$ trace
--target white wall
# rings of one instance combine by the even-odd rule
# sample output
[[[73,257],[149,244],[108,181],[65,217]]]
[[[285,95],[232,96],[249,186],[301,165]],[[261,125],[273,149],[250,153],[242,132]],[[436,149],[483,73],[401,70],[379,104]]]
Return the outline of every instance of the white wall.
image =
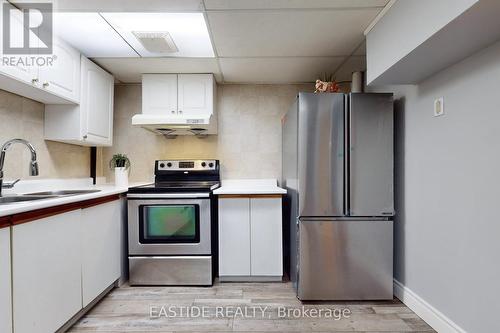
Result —
[[[109,160],[114,153],[126,153],[131,160],[130,177],[132,181],[147,181],[152,179],[155,159],[219,159],[221,163],[221,175],[223,179],[240,178],[272,178],[279,179],[281,175],[281,118],[289,109],[299,91],[314,91],[314,83],[301,85],[219,85],[217,91],[218,135],[201,139],[191,136],[180,136],[175,139],[167,139],[141,128],[132,127],[131,116],[141,112],[141,85],[116,85],[115,90],[113,147],[103,148],[103,159],[98,170],[112,181],[112,173],[107,166]]]
[[[499,312],[500,273],[500,183],[500,41],[493,45],[415,86],[378,87],[374,90],[393,90],[396,94],[396,184],[395,278],[467,332],[500,332]],[[433,118],[433,101],[440,96],[444,96],[445,116]]]

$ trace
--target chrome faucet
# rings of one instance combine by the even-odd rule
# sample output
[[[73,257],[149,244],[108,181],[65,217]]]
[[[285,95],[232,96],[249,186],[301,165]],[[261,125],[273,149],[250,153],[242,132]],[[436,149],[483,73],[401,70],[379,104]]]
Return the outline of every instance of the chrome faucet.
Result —
[[[29,169],[30,176],[36,176],[39,174],[38,163],[36,159],[36,151],[32,144],[27,141],[23,139],[11,139],[5,143],[2,147],[0,151],[0,196],[2,196],[2,188],[12,188],[19,180],[19,179],[12,183],[8,185],[3,184],[4,173],[3,171],[6,151],[10,148],[10,146],[16,143],[21,143],[28,147],[31,153],[31,159]]]

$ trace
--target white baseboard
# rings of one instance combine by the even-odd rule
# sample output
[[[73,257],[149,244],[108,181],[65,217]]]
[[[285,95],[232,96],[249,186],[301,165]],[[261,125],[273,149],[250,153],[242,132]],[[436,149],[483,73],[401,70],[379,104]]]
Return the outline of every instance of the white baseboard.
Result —
[[[466,333],[466,331],[460,327],[438,310],[428,303],[418,295],[395,279],[394,280],[394,295],[426,322],[435,330],[440,333]]]

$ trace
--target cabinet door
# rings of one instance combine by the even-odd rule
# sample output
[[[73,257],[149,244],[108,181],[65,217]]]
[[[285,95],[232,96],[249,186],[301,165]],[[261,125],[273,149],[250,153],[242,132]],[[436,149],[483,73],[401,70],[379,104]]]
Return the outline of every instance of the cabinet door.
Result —
[[[247,198],[220,198],[219,204],[219,276],[250,276],[250,200]]]
[[[33,80],[37,78],[38,70],[37,66],[26,66],[16,60],[28,58],[31,56],[36,56],[35,52],[32,54],[12,55],[3,53],[3,43],[0,43],[1,55],[9,58],[12,56],[15,64],[17,65],[5,64],[0,60],[0,73],[5,74],[20,81],[31,84],[37,84]],[[11,21],[10,30],[10,41],[11,47],[22,47],[24,44],[23,35],[29,32],[23,27],[23,15],[21,11],[12,7],[10,11],[10,17]],[[1,10],[3,15],[5,1],[0,1]],[[3,36],[3,24],[0,24],[0,36]],[[36,42],[36,38],[30,41],[30,45],[32,45]]]
[[[112,142],[113,112],[114,80],[113,76],[108,73],[88,59],[82,56],[82,93],[80,106],[82,111],[83,131],[83,137],[84,141],[98,145],[106,145],[110,146]]]
[[[12,333],[11,289],[11,283],[10,240],[10,228],[0,228],[0,332]]]
[[[214,82],[213,75],[209,74],[178,74],[178,113],[187,116],[204,116],[209,117],[213,112],[213,104]]]
[[[44,66],[39,68],[39,80],[42,88],[50,92],[58,95],[76,103],[79,103],[80,93],[80,53],[58,38],[54,38],[53,45],[53,53],[55,57],[52,66]]]
[[[81,279],[81,209],[38,220],[14,226],[12,230],[13,294],[13,310],[15,333],[38,333],[54,332],[82,308]]]
[[[254,276],[282,276],[283,272],[282,251],[282,203],[281,198],[250,198],[251,234],[251,274]]]
[[[121,205],[119,200],[88,208],[82,210],[82,282],[83,308],[87,305],[115,281],[120,278],[121,270],[121,209]]]
[[[142,77],[142,113],[148,115],[156,115],[160,116],[175,115],[177,114],[177,74],[144,74]]]

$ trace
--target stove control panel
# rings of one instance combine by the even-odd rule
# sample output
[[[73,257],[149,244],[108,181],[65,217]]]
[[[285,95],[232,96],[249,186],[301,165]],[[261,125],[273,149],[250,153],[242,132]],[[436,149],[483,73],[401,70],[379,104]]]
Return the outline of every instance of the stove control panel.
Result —
[[[156,170],[163,171],[195,171],[212,170],[216,170],[218,166],[217,160],[160,160],[156,162]]]

